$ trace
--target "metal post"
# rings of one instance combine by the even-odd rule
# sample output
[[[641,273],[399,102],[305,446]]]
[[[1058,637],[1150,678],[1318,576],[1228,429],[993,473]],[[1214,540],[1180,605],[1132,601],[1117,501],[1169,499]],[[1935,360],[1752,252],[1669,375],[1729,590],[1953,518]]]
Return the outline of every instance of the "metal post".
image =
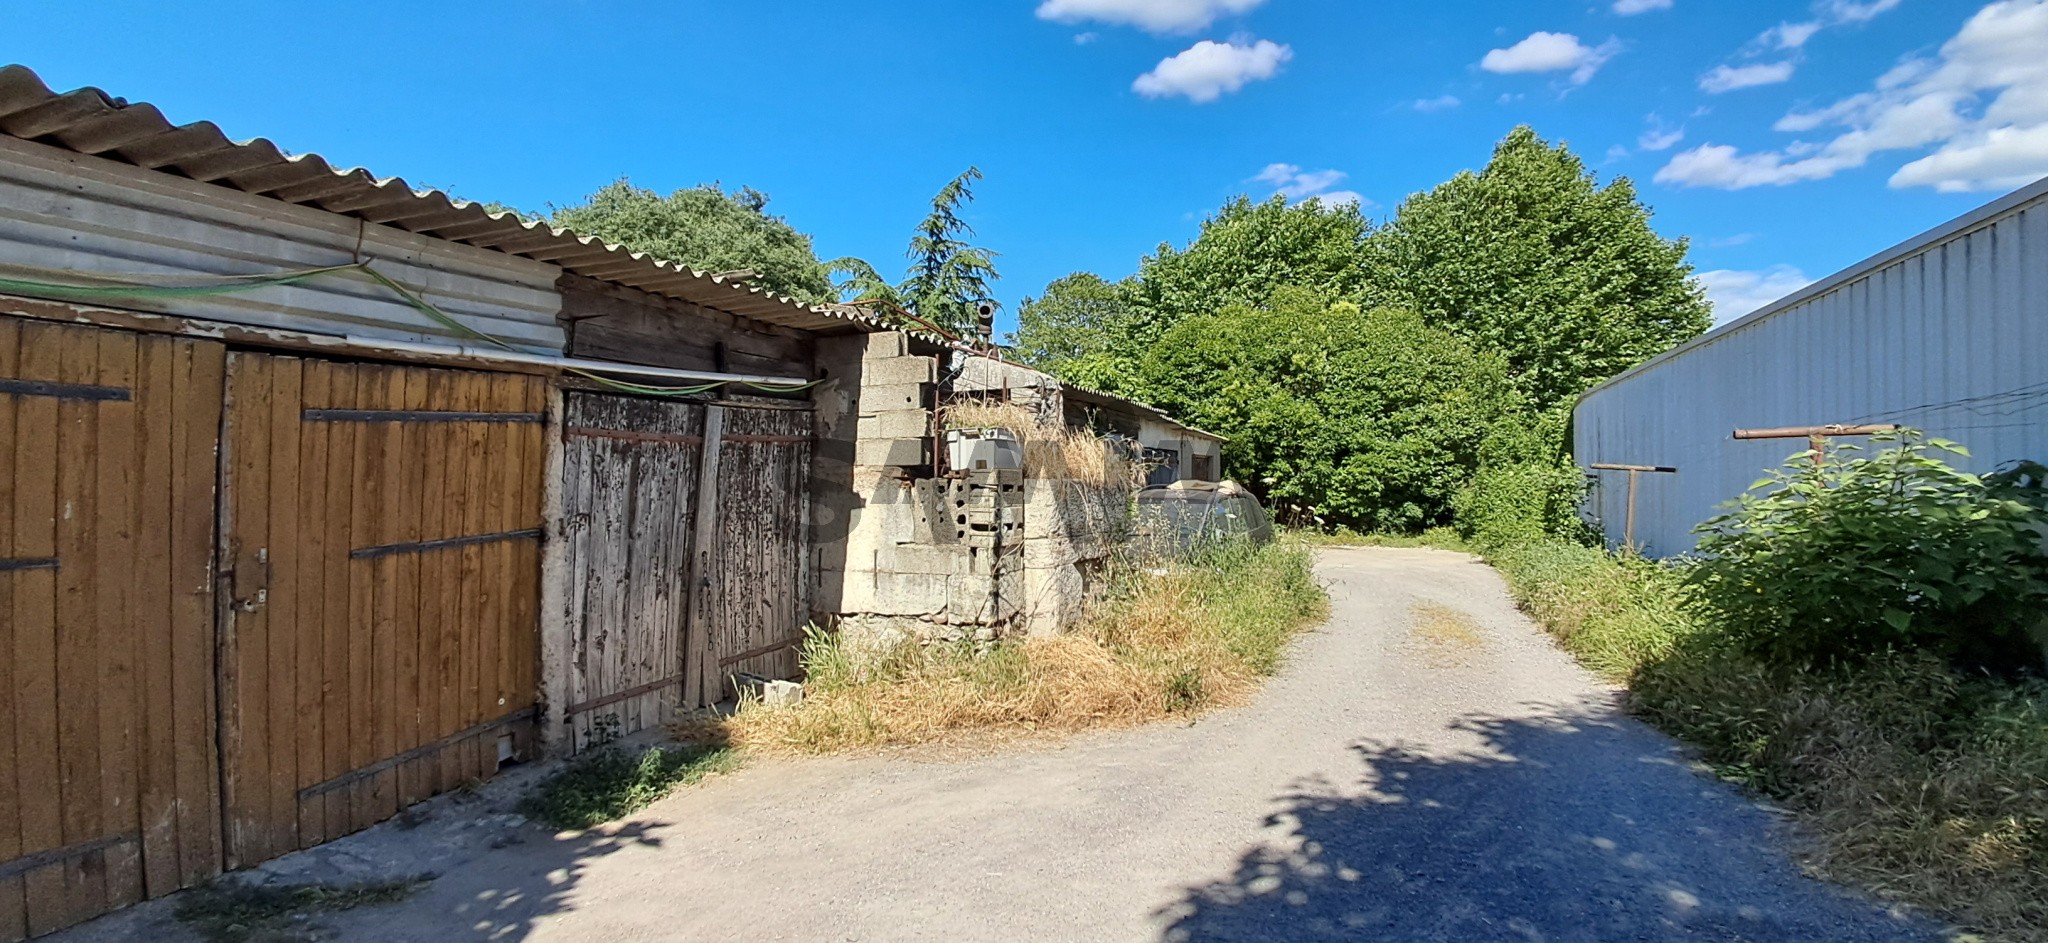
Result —
[[[1830,437],[1845,436],[1865,436],[1898,430],[1899,426],[1895,424],[1877,424],[1855,425],[1834,424],[1830,425],[1760,429],[1735,429],[1732,437],[1738,440],[1802,438],[1808,439],[1816,470],[1824,468],[1826,446]]]
[[[1676,473],[1679,469],[1669,466],[1655,466],[1602,463],[1592,463],[1587,467],[1597,470],[1623,471],[1628,473],[1627,503],[1624,546],[1634,549],[1637,487],[1639,473]]]

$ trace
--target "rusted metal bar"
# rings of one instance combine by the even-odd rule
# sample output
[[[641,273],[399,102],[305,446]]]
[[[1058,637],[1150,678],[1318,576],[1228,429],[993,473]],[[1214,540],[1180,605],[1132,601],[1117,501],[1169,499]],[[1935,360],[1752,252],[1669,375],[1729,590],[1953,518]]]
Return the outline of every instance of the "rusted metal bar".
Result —
[[[1629,465],[1625,464],[1593,463],[1587,467],[1598,470],[1609,470],[1635,472],[1676,473],[1679,469],[1669,466]]]
[[[1758,429],[1735,429],[1732,437],[1738,440],[1798,438],[1810,438],[1814,436],[1861,436],[1896,431],[1901,427],[1895,424],[1838,425],[1831,425]]]

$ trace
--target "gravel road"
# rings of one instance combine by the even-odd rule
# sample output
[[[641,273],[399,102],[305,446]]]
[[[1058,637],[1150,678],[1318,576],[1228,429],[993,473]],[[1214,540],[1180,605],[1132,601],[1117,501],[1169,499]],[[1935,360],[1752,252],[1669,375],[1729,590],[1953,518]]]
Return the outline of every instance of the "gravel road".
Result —
[[[1785,852],[1772,815],[1693,769],[1670,741],[1616,712],[1614,695],[1557,650],[1512,606],[1497,575],[1470,557],[1427,549],[1328,550],[1318,569],[1334,597],[1331,622],[1298,642],[1287,667],[1252,706],[1181,725],[1093,735],[1055,746],[959,760],[833,759],[760,764],[686,791],[601,834],[556,838],[528,825],[521,841],[456,864],[408,903],[321,919],[345,938],[384,941],[972,940],[1873,941],[1942,939],[1939,929],[1802,876]]]

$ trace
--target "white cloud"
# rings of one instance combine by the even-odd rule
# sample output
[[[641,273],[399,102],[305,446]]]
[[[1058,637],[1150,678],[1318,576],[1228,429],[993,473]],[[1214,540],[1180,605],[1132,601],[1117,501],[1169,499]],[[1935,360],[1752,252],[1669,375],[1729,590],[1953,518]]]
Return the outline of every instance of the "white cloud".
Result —
[[[1714,310],[1715,324],[1723,324],[1755,311],[1809,285],[1813,281],[1797,268],[1787,265],[1778,265],[1760,271],[1718,270],[1700,273],[1698,277]]]
[[[1035,13],[1041,19],[1065,23],[1088,21],[1135,26],[1153,33],[1185,33],[1206,28],[1222,16],[1242,14],[1262,4],[1265,0],[1042,0]]]
[[[1981,134],[1953,139],[1932,154],[1904,165],[1889,179],[1892,187],[1931,186],[1942,192],[1998,191],[2015,189],[2048,175],[2048,123],[2029,128],[2005,127],[1992,129]]]
[[[1756,39],[1755,45],[1761,48],[1781,50],[1792,50],[1801,48],[1817,33],[1823,28],[1824,24],[1818,21],[1804,21],[1799,23],[1785,22],[1767,30]]]
[[[1673,6],[1673,0],[1616,0],[1612,5],[1613,12],[1622,16],[1631,16],[1656,10],[1669,9]]]
[[[1849,23],[1854,22],[1865,22],[1900,5],[1903,0],[1867,0],[1867,2],[1855,2],[1855,0],[1829,0],[1822,9],[1837,22]]]
[[[1481,69],[1497,73],[1524,73],[1572,70],[1571,80],[1573,84],[1583,84],[1591,79],[1601,66],[1621,50],[1619,42],[1612,39],[1597,47],[1586,46],[1573,34],[1538,31],[1512,46],[1489,51],[1480,62]]]
[[[1276,193],[1296,202],[1317,198],[1329,206],[1355,205],[1365,210],[1375,205],[1355,191],[1332,189],[1349,176],[1344,172],[1335,170],[1305,171],[1298,165],[1286,163],[1272,163],[1252,179],[1273,186]]]
[[[1756,239],[1756,233],[1739,233],[1734,235],[1710,239],[1707,244],[1713,248],[1729,248],[1744,245]]]
[[[1077,34],[1073,38],[1074,43],[1078,45],[1089,45],[1097,41],[1100,37],[1098,33],[1090,31]]]
[[[1461,100],[1452,95],[1447,94],[1436,97],[1416,100],[1411,106],[1416,110],[1422,112],[1432,112],[1456,108],[1462,104]]]
[[[1795,68],[1794,63],[1789,61],[1741,66],[1721,65],[1701,76],[1699,80],[1699,88],[1711,94],[1719,94],[1734,90],[1784,82],[1790,80]]]
[[[1638,139],[1638,146],[1645,151],[1660,151],[1670,149],[1684,138],[1684,128],[1668,129],[1658,126],[1644,131]]]
[[[1181,53],[1163,60],[1153,70],[1135,79],[1132,88],[1142,95],[1153,98],[1183,96],[1197,103],[1207,103],[1240,89],[1250,82],[1272,78],[1292,56],[1291,47],[1266,40],[1246,44],[1244,40],[1232,40],[1226,44],[1204,39]]]
[[[1787,114],[1773,126],[1781,132],[1801,133],[1827,128],[1841,128],[1825,144],[1798,141],[1774,151],[1744,153],[1731,146],[1710,144],[1678,154],[1655,176],[1659,182],[1733,189],[1819,179],[1866,164],[1876,154],[1934,147],[1934,151],[1904,165],[1889,181],[1893,187],[1929,186],[1944,191],[2000,190],[2048,174],[2048,55],[2048,0],[1998,0],[1982,8],[1932,57],[1909,60],[1879,76],[1871,89],[1817,110]],[[1841,16],[1873,16],[1894,4],[1877,0],[1853,6],[1852,14],[1829,8]]]

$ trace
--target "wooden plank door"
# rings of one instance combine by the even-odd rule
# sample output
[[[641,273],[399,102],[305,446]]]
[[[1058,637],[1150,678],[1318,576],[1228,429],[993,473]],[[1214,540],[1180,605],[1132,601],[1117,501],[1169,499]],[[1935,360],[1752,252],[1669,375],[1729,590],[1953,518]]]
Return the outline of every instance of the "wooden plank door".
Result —
[[[684,663],[683,631],[691,594],[690,557],[704,428],[705,407],[693,403],[571,392],[564,401],[564,477],[562,519],[566,580],[563,617],[571,638],[565,717],[577,750],[604,738],[656,726],[673,717],[681,704]]]
[[[222,458],[220,672],[228,867],[242,867],[368,827],[414,802],[495,772],[506,736],[516,753],[530,749],[538,675],[538,579],[546,381],[528,376],[327,361],[239,352],[230,355]]]
[[[709,666],[718,680],[706,690],[730,695],[732,677],[742,673],[770,679],[793,679],[799,674],[800,647],[810,614],[809,482],[813,444],[813,416],[810,410],[724,407],[719,449],[714,543],[703,559],[714,593],[708,625]]]
[[[39,934],[208,879],[220,870],[213,664],[212,535],[214,476],[224,349],[214,343],[0,317],[0,941]]]

